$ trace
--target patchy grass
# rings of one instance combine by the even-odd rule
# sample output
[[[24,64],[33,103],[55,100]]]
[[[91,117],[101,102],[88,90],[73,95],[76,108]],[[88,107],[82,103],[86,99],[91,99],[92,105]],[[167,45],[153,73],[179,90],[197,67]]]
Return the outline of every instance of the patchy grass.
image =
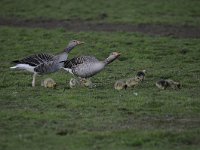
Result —
[[[107,0],[96,1],[92,0],[83,0],[85,1],[77,0],[67,0],[69,1],[61,0],[50,0],[46,1],[42,0],[5,0],[1,0],[0,5],[0,16],[2,17],[30,19],[37,18],[53,19],[76,20],[82,20],[99,22],[130,23],[138,24],[139,23],[168,24],[185,25],[189,25],[200,26],[200,1],[196,0],[187,1],[183,0],[168,0],[164,1],[158,0],[133,0],[135,1],[128,0],[124,1],[118,0],[107,1]]]
[[[122,33],[86,32],[74,33],[66,31],[62,29],[52,30],[13,28],[0,27],[0,41],[1,45],[0,50],[0,88],[1,92],[0,99],[0,148],[5,150],[18,149],[82,149],[131,149],[135,148],[142,149],[198,149],[200,145],[200,103],[199,98],[200,70],[199,65],[200,49],[200,39],[178,39],[172,38],[147,36],[139,34]],[[36,88],[31,88],[31,82],[32,78],[31,74],[21,71],[12,71],[8,68],[12,65],[11,61],[31,54],[43,52],[56,53],[62,50],[71,39],[84,40],[86,44],[75,48],[69,56],[71,58],[76,55],[90,54],[95,56],[100,59],[104,59],[113,51],[118,51],[123,54],[119,59],[108,66],[104,71],[92,78],[92,80],[98,86],[93,89],[82,88],[76,89],[70,89],[67,83],[72,76],[62,71],[36,78],[37,81]],[[135,75],[136,70],[147,69],[147,74],[146,79],[138,88],[121,91],[114,91],[113,86],[114,82],[118,79],[130,77]],[[159,91],[156,87],[154,82],[161,78],[170,78],[182,82],[182,89],[177,91],[171,90]],[[52,77],[58,84],[57,89],[46,89],[40,86],[40,81],[47,77]],[[134,96],[134,92],[138,92],[138,96]]]

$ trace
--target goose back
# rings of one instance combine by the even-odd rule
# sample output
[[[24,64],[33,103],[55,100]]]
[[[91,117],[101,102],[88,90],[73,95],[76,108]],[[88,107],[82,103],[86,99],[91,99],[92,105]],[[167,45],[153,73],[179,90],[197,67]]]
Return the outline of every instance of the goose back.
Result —
[[[26,57],[20,60],[16,60],[12,62],[18,64],[27,64],[33,67],[40,65],[41,63],[45,63],[51,61],[53,61],[54,57],[54,55],[47,54],[41,53],[42,54],[37,54]]]
[[[70,69],[70,73],[71,72],[75,75],[83,78],[87,78],[92,76],[96,74],[102,70],[104,68],[105,64],[97,59],[93,56],[79,56],[67,61],[64,64],[64,68],[67,69],[65,70]]]

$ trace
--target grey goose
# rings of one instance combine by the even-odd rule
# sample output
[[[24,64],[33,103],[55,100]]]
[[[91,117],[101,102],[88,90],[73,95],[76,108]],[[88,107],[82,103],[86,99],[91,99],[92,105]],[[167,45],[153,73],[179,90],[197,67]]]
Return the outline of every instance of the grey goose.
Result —
[[[69,53],[74,47],[83,43],[85,43],[75,40],[71,40],[68,45],[64,50],[64,51],[56,55],[44,54],[46,53],[37,54],[26,57],[20,60],[17,60],[13,61],[16,65],[12,67],[9,68],[14,69],[18,69],[25,70],[29,72],[33,73],[33,77],[32,84],[33,88],[35,85],[35,79],[37,74],[45,74],[52,73],[58,71],[62,66],[63,68],[64,63],[61,63],[59,62],[66,61]]]
[[[63,69],[78,77],[84,78],[88,78],[93,76],[103,70],[105,66],[106,66],[112,62],[121,55],[117,52],[113,52],[109,55],[108,59],[107,57],[104,61],[99,61],[96,57],[92,56],[81,56],[73,58],[64,62],[64,66]]]

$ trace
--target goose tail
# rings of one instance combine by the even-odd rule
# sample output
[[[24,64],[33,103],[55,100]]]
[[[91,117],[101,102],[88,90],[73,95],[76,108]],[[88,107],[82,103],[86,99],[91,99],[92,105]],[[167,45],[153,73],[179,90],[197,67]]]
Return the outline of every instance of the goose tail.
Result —
[[[18,67],[16,66],[12,66],[14,67],[10,67],[10,69],[16,69]]]

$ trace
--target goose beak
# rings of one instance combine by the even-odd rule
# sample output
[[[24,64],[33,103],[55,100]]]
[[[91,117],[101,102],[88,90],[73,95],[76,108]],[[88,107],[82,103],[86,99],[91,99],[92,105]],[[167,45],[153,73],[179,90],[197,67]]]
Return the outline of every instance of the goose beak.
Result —
[[[84,44],[86,42],[77,41],[77,45]]]

